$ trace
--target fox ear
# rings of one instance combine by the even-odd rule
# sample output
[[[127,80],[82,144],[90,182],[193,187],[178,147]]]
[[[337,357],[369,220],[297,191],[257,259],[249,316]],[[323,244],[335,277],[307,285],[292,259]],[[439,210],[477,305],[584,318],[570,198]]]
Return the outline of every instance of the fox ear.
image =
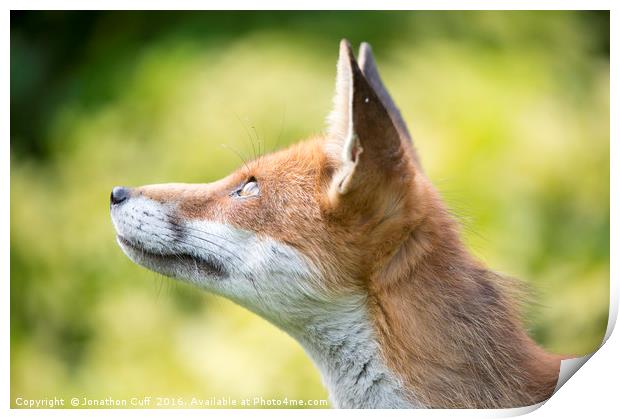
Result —
[[[336,159],[339,164],[331,184],[330,195],[345,195],[361,185],[378,187],[377,181],[393,179],[395,171],[402,170],[405,157],[398,130],[382,101],[362,72],[356,61],[348,41],[344,40],[340,44],[340,50],[337,68],[336,93],[334,99],[334,108],[328,119],[329,123],[327,147],[328,154]]]
[[[412,139],[406,124],[397,106],[383,83],[378,70],[370,44],[362,42],[360,46],[358,57],[359,66],[366,79],[377,94],[382,103],[388,112],[403,142],[409,147],[416,166],[420,167],[419,159],[416,151],[413,145]]]

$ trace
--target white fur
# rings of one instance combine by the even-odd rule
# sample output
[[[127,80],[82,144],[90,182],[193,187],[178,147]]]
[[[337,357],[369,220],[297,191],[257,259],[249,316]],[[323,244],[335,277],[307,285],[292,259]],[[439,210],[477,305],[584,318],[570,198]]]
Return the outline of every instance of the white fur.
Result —
[[[112,220],[119,236],[139,244],[144,251],[119,243],[127,255],[135,262],[158,272],[185,280],[209,291],[226,297],[255,312],[284,330],[299,341],[318,367],[335,406],[345,408],[402,408],[421,407],[411,395],[407,395],[402,384],[383,362],[367,312],[365,295],[331,295],[319,287],[320,280],[318,272],[303,255],[293,248],[275,240],[223,224],[206,221],[183,222],[174,218],[175,208],[143,197],[132,197],[127,202],[112,208]],[[205,275],[198,265],[184,259],[169,258],[165,261],[148,255],[143,251],[162,255],[186,254],[201,258],[216,258],[225,268],[227,275],[223,277]]]

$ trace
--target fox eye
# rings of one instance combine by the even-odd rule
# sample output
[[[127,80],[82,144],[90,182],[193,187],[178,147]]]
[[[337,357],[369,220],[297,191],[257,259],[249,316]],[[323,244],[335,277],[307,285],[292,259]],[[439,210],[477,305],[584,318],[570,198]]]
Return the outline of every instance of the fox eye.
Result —
[[[258,184],[255,178],[253,177],[252,177],[237,191],[236,195],[240,197],[246,197],[257,196],[260,192]]]

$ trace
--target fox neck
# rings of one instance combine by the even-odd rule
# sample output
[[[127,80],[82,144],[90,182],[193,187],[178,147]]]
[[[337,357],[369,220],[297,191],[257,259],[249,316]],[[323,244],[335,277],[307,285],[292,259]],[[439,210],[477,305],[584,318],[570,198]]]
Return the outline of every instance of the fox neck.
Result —
[[[401,380],[386,366],[367,313],[367,297],[361,296],[347,296],[344,300],[332,301],[326,311],[317,311],[316,315],[306,317],[302,326],[289,331],[301,344],[320,370],[332,402],[337,408],[407,408],[422,407],[405,388]]]
[[[528,337],[521,324],[517,307],[510,293],[514,286],[506,283],[507,279],[488,271],[470,256],[461,243],[454,223],[438,201],[431,217],[425,220],[398,249],[393,257],[371,282],[369,293],[369,307],[381,350],[389,369],[398,372],[410,393],[415,394],[418,402],[428,407],[483,408],[515,407],[534,404],[549,397],[555,387],[559,369],[559,358],[547,354]]]

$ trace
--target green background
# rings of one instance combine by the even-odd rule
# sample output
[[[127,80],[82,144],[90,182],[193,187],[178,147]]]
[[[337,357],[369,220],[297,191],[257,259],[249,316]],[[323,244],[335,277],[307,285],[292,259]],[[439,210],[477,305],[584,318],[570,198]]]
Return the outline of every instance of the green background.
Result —
[[[382,75],[409,124],[427,172],[462,223],[464,235],[473,252],[497,271],[524,279],[533,297],[526,313],[527,328],[544,347],[560,353],[586,354],[599,346],[607,324],[609,289],[609,14],[605,12],[254,12],[123,13],[11,12],[11,398],[66,397],[200,396],[326,398],[319,375],[297,343],[262,319],[226,301],[156,275],[131,263],[116,245],[108,210],[109,192],[114,185],[137,185],[170,181],[209,182],[226,175],[252,153],[252,141],[268,151],[322,131],[331,104],[339,39],[345,37],[355,44],[365,40],[373,45]]]

